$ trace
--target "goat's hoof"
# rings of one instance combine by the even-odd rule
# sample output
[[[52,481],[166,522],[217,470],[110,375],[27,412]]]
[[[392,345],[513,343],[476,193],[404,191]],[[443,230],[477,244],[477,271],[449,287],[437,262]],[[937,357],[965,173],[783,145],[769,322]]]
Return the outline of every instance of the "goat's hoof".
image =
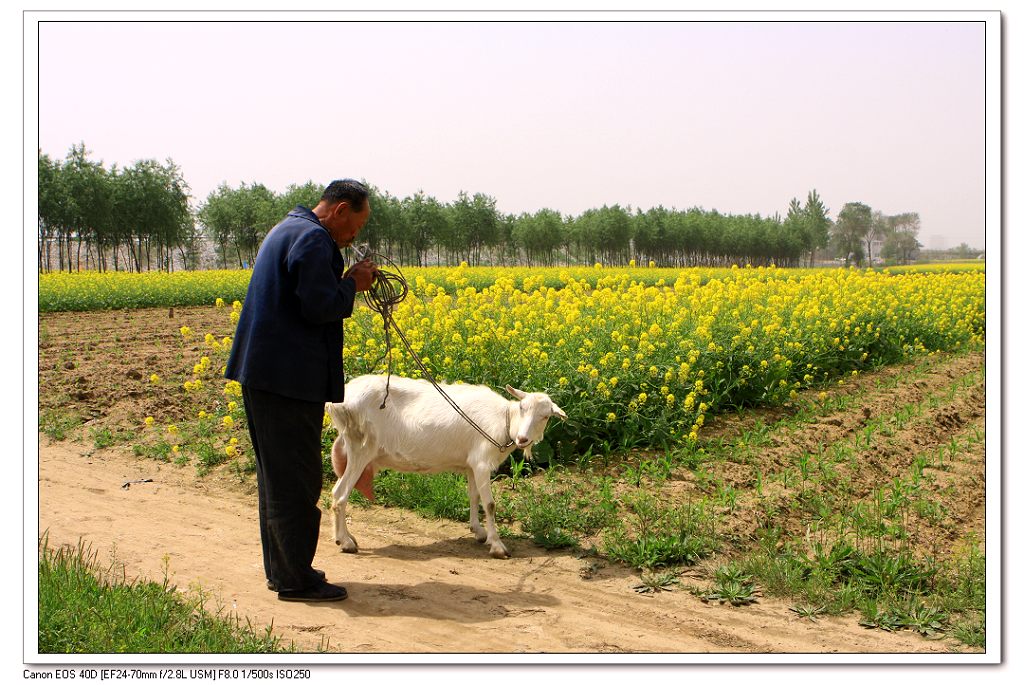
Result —
[[[506,559],[511,556],[508,550],[504,545],[499,543],[498,545],[492,545],[490,552],[490,557],[498,559]]]
[[[487,533],[481,529],[479,532],[474,532],[475,539],[479,543],[485,543],[487,540]]]
[[[344,553],[354,554],[358,553],[358,548],[357,544],[353,541],[349,542],[350,543],[341,544],[341,551]]]

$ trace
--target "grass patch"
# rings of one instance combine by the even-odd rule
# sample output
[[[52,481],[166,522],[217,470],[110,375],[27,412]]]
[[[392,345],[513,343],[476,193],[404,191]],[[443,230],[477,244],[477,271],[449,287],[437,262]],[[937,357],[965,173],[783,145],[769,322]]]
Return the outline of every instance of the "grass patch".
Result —
[[[173,445],[162,439],[152,444],[145,444],[135,443],[132,447],[133,454],[138,457],[142,457],[164,462],[170,462],[173,454]]]
[[[115,445],[119,440],[119,436],[115,435],[114,432],[107,428],[94,428],[89,430],[95,449],[102,449]]]
[[[571,548],[578,547],[582,538],[594,534],[608,526],[613,520],[618,508],[612,489],[612,480],[605,478],[595,482],[561,484],[547,478],[535,480],[522,480],[514,492],[506,491],[501,499],[504,506],[499,508],[499,514],[520,522],[524,533],[537,545],[546,549]]]
[[[40,412],[39,419],[39,430],[53,440],[58,441],[62,441],[66,439],[68,433],[74,429],[80,427],[84,422],[82,418],[75,414],[71,414],[64,410],[45,410]]]
[[[666,505],[645,491],[624,496],[623,503],[626,514],[615,526],[606,532],[604,541],[605,551],[608,557],[638,569],[651,569],[680,564],[691,565],[714,552],[718,545],[715,532],[714,519],[706,513],[702,504],[677,507]]]
[[[860,612],[860,625],[890,631],[910,629],[929,637],[950,634],[964,644],[973,647],[984,645],[984,557],[975,544],[950,562],[941,564],[929,559],[917,559],[906,550],[878,546],[866,552],[842,540],[830,544],[810,542],[805,549],[788,545],[762,544],[762,550],[738,562],[737,569],[754,580],[770,594],[794,598],[798,604],[792,610],[803,617],[824,614],[838,615],[853,611]]]
[[[76,548],[51,549],[45,536],[39,547],[39,616],[38,647],[41,654],[122,653],[275,653],[290,651],[281,647],[279,638],[272,635],[272,627],[257,630],[247,619],[244,623],[236,616],[207,610],[208,596],[201,593],[189,596],[180,595],[165,577],[161,583],[140,580],[127,582],[122,573],[119,579],[113,565],[104,568],[97,564],[96,555],[80,542]]]
[[[442,518],[456,521],[469,522],[469,505],[467,483],[464,476],[451,473],[424,474],[383,471],[374,478],[374,491],[378,501],[386,506],[402,507],[433,518]]]
[[[706,603],[715,602],[722,604],[728,603],[734,606],[743,606],[757,602],[756,593],[756,586],[752,575],[740,565],[735,563],[729,563],[717,568],[714,574],[715,584],[708,590],[693,590],[694,594]]]

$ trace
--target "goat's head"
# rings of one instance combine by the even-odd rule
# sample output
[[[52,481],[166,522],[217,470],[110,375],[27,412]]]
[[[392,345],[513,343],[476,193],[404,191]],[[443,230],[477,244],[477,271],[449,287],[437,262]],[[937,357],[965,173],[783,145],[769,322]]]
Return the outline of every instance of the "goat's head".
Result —
[[[524,449],[529,457],[532,444],[541,442],[549,419],[553,416],[566,419],[567,415],[546,393],[538,392],[527,393],[506,384],[505,389],[511,395],[519,399],[521,418],[518,429],[514,438],[516,447]]]

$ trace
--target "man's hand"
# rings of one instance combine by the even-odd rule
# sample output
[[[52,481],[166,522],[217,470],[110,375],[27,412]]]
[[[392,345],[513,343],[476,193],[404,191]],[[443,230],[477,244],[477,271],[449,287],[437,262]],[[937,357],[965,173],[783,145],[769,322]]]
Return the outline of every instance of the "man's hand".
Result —
[[[362,292],[370,289],[377,273],[377,268],[373,262],[368,259],[366,259],[356,263],[346,271],[345,277],[351,277],[355,282],[357,292]]]

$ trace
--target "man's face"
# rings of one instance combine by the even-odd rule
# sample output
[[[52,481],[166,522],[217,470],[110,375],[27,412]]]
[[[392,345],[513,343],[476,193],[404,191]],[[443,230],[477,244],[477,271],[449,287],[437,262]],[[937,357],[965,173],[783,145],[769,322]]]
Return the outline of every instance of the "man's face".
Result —
[[[321,223],[325,225],[339,247],[347,247],[352,243],[365,224],[370,214],[370,203],[368,198],[363,204],[362,210],[358,212],[352,210],[351,205],[346,201],[340,202],[332,208],[327,221],[321,220]]]

